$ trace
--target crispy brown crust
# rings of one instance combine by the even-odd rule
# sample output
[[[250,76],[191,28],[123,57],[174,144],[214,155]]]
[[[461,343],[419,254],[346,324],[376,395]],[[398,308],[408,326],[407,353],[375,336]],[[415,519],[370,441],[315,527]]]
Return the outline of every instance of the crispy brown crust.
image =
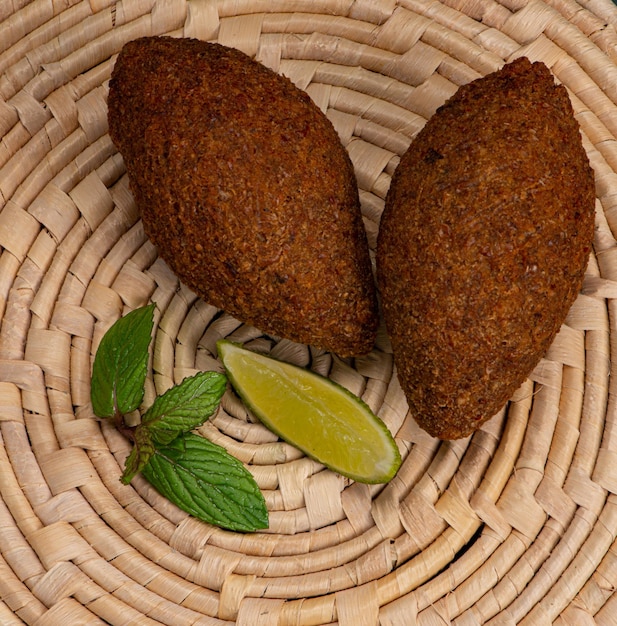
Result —
[[[427,123],[402,159],[393,177],[380,227],[377,250],[377,280],[400,381],[417,422],[432,435],[448,440],[467,436],[503,407],[548,349],[580,289],[593,239],[595,194],[592,173],[565,87],[556,85],[546,65],[519,59],[496,72],[462,87]]]
[[[208,302],[269,333],[330,350],[343,356],[367,353],[373,346],[378,322],[375,288],[352,164],[331,123],[301,90],[287,80],[237,50],[196,40],[153,37],[129,42],[122,50],[113,71],[108,99],[110,135],[125,159],[130,182],[147,233],[163,257],[180,279]]]

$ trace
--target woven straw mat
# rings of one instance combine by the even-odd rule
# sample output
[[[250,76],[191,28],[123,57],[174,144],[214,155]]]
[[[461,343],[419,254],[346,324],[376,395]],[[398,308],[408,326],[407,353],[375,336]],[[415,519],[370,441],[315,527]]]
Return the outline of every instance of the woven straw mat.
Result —
[[[617,410],[612,373],[617,341],[617,6],[607,0],[52,0],[0,0],[0,624],[62,625],[330,625],[352,626],[617,625]],[[372,248],[391,176],[410,140],[456,88],[522,55],[545,62],[569,92],[596,177],[597,215],[595,242],[583,288],[552,348],[504,410],[468,439],[441,443],[422,432],[410,417],[392,366],[391,351],[383,331],[369,357],[351,361],[265,336],[200,300],[174,277],[144,235],[121,158],[108,138],[106,100],[111,69],[122,45],[138,36],[161,34],[215,40],[246,52],[304,88],[332,120],[355,165],[366,226]],[[269,350],[284,359],[311,366],[362,396],[394,433],[404,459],[399,475],[386,486],[357,484],[323,468],[273,436],[230,399],[200,431],[246,463],[264,493],[270,513],[270,529],[245,535],[212,527],[181,512],[138,476],[128,487],[118,482],[130,445],[110,424],[94,420],[89,398],[92,357],[104,332],[120,316],[151,301],[158,303],[148,399],[199,370],[219,369],[214,342],[225,336]]]

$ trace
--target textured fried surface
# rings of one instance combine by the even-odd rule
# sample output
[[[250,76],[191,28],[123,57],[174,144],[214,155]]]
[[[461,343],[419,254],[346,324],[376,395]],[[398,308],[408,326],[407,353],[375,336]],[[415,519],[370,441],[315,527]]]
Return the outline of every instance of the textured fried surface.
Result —
[[[321,347],[344,356],[366,353],[373,347],[378,319],[374,282],[352,165],[331,123],[302,90],[237,50],[196,40],[155,37],[132,41],[124,47],[113,70],[108,100],[110,134],[125,160],[131,186],[148,235],[157,246],[160,254],[185,284],[210,303],[265,332]]]
[[[566,90],[555,83],[546,65],[520,59],[492,74],[462,87],[428,122],[405,153],[393,177],[380,227],[377,250],[377,280],[400,381],[417,422],[431,434],[444,439],[465,437],[502,408],[549,348],[581,286],[593,239],[595,194],[592,174]]]

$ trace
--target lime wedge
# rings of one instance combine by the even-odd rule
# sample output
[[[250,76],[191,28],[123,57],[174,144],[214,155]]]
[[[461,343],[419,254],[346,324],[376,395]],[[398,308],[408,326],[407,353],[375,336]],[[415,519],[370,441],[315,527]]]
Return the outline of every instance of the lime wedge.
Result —
[[[386,483],[395,475],[401,463],[400,453],[391,434],[385,425],[362,400],[332,381],[311,371],[246,349],[227,340],[221,340],[217,344],[219,354],[233,388],[253,414],[267,427],[284,440],[330,469],[359,482],[370,483]]]

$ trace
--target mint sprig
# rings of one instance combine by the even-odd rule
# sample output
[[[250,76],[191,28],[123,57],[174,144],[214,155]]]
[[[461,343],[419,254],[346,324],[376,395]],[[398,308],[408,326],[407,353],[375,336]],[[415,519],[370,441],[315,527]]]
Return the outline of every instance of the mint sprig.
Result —
[[[143,402],[154,319],[155,304],[151,304],[133,311],[114,323],[101,340],[94,360],[91,384],[91,399],[94,413],[101,418],[113,418],[118,429],[134,443],[133,448],[126,460],[121,480],[126,485],[140,472],[159,492],[188,513],[203,521],[233,530],[252,531],[268,527],[268,513],[263,496],[250,472],[223,448],[191,432],[209,418],[217,409],[227,384],[226,375],[216,372],[201,372],[184,380],[156,398],[144,412],[138,425],[129,427],[124,416],[139,409]]]

